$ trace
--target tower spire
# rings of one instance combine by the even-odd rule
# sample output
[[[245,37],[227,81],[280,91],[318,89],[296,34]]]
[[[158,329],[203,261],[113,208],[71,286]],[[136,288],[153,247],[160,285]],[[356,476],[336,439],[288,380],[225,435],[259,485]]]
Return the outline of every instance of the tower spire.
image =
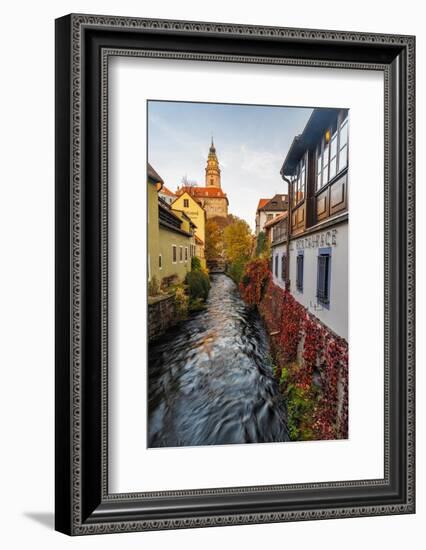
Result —
[[[207,162],[206,171],[206,187],[212,187],[221,188],[220,175],[220,169],[215,147],[214,145],[213,134],[211,137],[211,145],[209,151]]]

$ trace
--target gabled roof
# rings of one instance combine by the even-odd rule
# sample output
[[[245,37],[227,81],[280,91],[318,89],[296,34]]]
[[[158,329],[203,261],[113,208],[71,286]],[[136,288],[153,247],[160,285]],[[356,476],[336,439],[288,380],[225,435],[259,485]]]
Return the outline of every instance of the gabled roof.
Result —
[[[180,195],[185,192],[186,192],[192,196],[197,197],[226,197],[226,194],[220,188],[212,187],[202,187],[188,186],[184,186],[177,190],[176,194]]]
[[[172,203],[172,207],[179,198],[186,194],[192,200],[203,210],[204,210],[200,200],[193,196],[187,191],[181,192],[183,193],[177,192],[178,193],[172,195],[175,197],[175,198],[173,202]]]
[[[260,199],[259,204],[257,210],[278,212],[287,210],[288,206],[288,195],[284,194],[277,194],[270,199]],[[263,203],[262,201],[267,201]]]
[[[176,190],[176,195],[179,196],[186,192],[190,195],[195,198],[224,198],[228,201],[226,193],[223,192],[222,189],[214,187],[202,187],[188,186],[184,186]]]
[[[258,205],[257,210],[263,209],[264,206],[268,203],[270,199],[266,198],[260,198],[259,201]]]

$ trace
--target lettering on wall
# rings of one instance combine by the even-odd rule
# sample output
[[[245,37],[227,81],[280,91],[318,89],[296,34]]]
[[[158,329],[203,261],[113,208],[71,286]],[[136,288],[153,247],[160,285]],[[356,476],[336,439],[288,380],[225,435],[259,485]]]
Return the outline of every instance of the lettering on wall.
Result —
[[[312,248],[319,248],[323,247],[336,246],[337,242],[338,230],[336,229],[331,229],[331,230],[319,233],[302,238],[296,241],[296,250],[302,250]]]

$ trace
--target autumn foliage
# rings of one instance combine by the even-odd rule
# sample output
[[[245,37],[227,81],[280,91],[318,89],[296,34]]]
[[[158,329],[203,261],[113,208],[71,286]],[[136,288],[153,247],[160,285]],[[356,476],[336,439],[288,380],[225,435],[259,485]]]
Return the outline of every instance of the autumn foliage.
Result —
[[[244,274],[240,283],[240,291],[243,298],[246,303],[252,305],[259,305],[270,278],[270,273],[267,259],[256,258],[247,263]]]
[[[222,231],[217,222],[213,220],[207,220],[205,230],[205,255],[207,260],[214,260],[221,256],[223,247],[222,238]]]
[[[258,259],[250,262],[240,284],[240,288],[243,299],[250,305],[257,305],[271,338],[271,349],[282,391],[286,397],[291,426],[291,434],[294,439],[343,439],[348,437],[348,347],[347,342],[330,331],[312,315],[287,291],[280,288],[272,282],[267,261]]]

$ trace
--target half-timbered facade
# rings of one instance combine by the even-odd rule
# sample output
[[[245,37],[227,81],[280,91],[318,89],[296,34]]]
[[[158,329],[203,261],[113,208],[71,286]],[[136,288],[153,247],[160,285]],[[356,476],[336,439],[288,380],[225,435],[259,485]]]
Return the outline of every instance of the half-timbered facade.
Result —
[[[287,286],[296,299],[331,330],[343,338],[348,339],[348,207],[349,125],[348,110],[320,108],[314,110],[302,134],[295,137],[281,169],[281,176],[289,184],[288,245],[288,254],[286,271],[288,275]]]

